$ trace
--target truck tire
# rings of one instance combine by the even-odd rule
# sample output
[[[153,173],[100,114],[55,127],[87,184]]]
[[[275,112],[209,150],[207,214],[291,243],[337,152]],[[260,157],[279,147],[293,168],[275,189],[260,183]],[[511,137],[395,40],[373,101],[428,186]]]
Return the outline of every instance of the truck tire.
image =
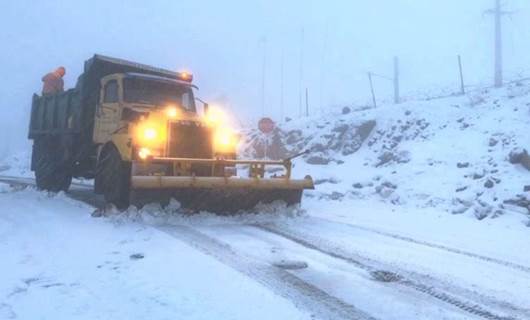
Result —
[[[37,188],[41,190],[52,191],[50,192],[68,191],[72,181],[72,176],[71,169],[62,159],[62,151],[59,146],[58,148],[56,143],[52,143],[50,139],[42,138],[34,140],[33,153],[34,168]]]
[[[127,209],[129,205],[130,189],[130,182],[131,166],[129,163],[122,161],[121,157],[117,149],[113,146],[108,146],[103,149],[99,157],[96,168],[95,184],[98,192],[103,194],[105,201],[108,203],[114,204],[119,210]]]

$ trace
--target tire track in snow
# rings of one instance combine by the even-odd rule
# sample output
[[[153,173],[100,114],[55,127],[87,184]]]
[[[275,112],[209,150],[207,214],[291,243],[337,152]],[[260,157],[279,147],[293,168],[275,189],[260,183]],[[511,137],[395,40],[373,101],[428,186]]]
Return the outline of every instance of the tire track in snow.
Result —
[[[319,218],[310,218],[312,219],[324,221],[331,224],[337,224],[360,230],[403,241],[416,244],[457,254],[488,262],[492,263],[530,274],[530,267],[496,258],[486,256],[463,250],[450,247],[443,245],[415,239],[410,237],[400,235],[363,226],[347,223],[337,222]]]
[[[382,263],[350,253],[346,252],[338,247],[325,244],[326,240],[320,239],[317,237],[304,235],[269,224],[254,224],[253,226],[261,230],[271,233],[289,240],[305,247],[351,264],[369,273],[376,280],[385,281],[398,284],[423,293],[457,308],[470,314],[489,320],[507,320],[530,319],[530,310],[517,307],[503,301],[498,301],[491,298],[480,295],[475,292],[465,289],[446,284],[441,284],[431,277],[397,269]],[[500,315],[491,310],[492,307],[496,309],[502,309],[507,310],[510,314],[515,313],[523,316],[522,318],[518,318],[511,315]],[[440,286],[443,290],[436,288],[434,283]],[[485,303],[491,306],[489,308],[483,305]],[[480,304],[472,301],[477,299]]]
[[[333,320],[338,319],[373,320],[378,320],[349,304],[328,294],[322,290],[306,282],[292,274],[282,269],[269,265],[258,263],[247,257],[235,253],[229,246],[188,227],[182,226],[165,226],[156,228],[186,243],[192,247],[214,258],[235,270],[240,272],[289,300],[299,309],[306,310],[319,319]],[[84,190],[78,190],[65,194],[69,197],[95,207],[101,206],[100,199]],[[0,176],[0,182],[26,187],[35,185],[34,180],[30,179]]]
[[[342,319],[376,320],[375,318],[358,309],[354,306],[343,301],[306,282],[285,270],[266,264],[258,262],[251,258],[233,251],[231,247],[187,226],[177,226],[173,225],[155,227],[160,231],[164,232],[175,238],[184,242],[203,253],[213,257],[224,264],[245,275],[270,289],[277,294],[284,297],[293,302],[297,308],[308,311],[319,319],[327,319],[331,320]]]
[[[292,301],[300,308],[309,310],[320,318],[327,319],[375,319],[351,305],[346,303],[286,271],[269,265],[259,264],[246,257],[239,256],[227,246],[199,232],[184,226],[172,226],[170,227],[159,227],[159,229],[183,241],[259,282]],[[518,318],[498,315],[477,304],[463,300],[453,295],[437,290],[433,287],[410,279],[403,278],[399,273],[408,274],[412,273],[398,271],[398,273],[380,270],[344,254],[336,252],[336,248],[322,248],[307,239],[298,237],[284,231],[275,229],[270,225],[253,225],[253,226],[285,238],[305,247],[347,262],[369,272],[376,278],[378,273],[394,275],[398,276],[395,282],[433,297],[474,315],[493,320],[517,320]],[[335,222],[319,218],[311,218],[362,230],[413,243],[464,255],[530,273],[529,267],[452,248],[361,226]],[[84,202],[92,206],[101,207],[101,200],[87,193],[91,186],[77,184],[82,190],[66,193],[70,198]],[[0,182],[10,183],[23,186],[35,186],[34,180],[30,178],[23,178],[0,176]],[[530,318],[530,311],[513,306],[506,302],[490,301],[498,307],[509,309],[514,312],[525,314],[525,318]],[[459,290],[475,293],[465,289]]]

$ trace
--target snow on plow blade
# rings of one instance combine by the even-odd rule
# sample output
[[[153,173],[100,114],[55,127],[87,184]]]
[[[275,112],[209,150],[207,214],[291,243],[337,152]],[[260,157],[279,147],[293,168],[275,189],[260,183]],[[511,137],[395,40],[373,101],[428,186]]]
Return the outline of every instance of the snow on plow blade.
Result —
[[[208,211],[218,213],[232,213],[242,210],[250,210],[260,203],[270,203],[276,201],[282,201],[289,205],[301,203],[303,189],[314,189],[314,184],[311,177],[307,176],[303,179],[291,179],[292,159],[308,152],[304,152],[283,160],[235,160],[213,159],[178,158],[157,157],[134,163],[130,182],[131,190],[130,203],[140,207],[151,202],[167,203],[171,198],[178,200],[184,208],[194,211]],[[149,174],[151,168],[159,164],[168,165],[174,168],[190,167],[195,164],[206,166],[211,169],[211,176]],[[248,165],[249,178],[233,176],[215,176],[216,169],[238,165]],[[279,166],[285,169],[284,174],[274,177],[266,178],[265,173],[268,166]]]
[[[176,198],[184,208],[196,211],[207,211],[219,213],[234,213],[241,210],[250,210],[260,203],[270,203],[276,201],[282,201],[289,205],[300,203],[302,195],[304,189],[314,189],[313,181],[309,176],[304,179],[270,178],[209,177],[154,176],[131,176],[131,183],[135,203],[142,205],[156,198],[163,199]]]

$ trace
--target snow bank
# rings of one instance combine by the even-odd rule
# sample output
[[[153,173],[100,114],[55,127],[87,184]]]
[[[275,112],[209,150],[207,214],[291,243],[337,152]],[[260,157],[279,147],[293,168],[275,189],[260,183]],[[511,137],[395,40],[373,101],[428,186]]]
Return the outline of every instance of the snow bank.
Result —
[[[307,149],[312,152],[296,162],[295,175],[311,174],[316,182],[318,190],[306,196],[323,200],[372,199],[395,205],[411,205],[418,208],[435,207],[453,214],[465,214],[481,219],[498,217],[509,211],[529,215],[530,196],[524,190],[530,176],[530,160],[524,158],[524,149],[530,149],[528,130],[530,123],[530,82],[512,84],[501,90],[478,90],[463,96],[424,101],[411,101],[397,105],[384,105],[376,109],[346,108],[341,112],[297,120],[281,125],[271,137],[264,138],[260,133],[250,131],[242,148],[244,154],[257,156],[282,157]]]

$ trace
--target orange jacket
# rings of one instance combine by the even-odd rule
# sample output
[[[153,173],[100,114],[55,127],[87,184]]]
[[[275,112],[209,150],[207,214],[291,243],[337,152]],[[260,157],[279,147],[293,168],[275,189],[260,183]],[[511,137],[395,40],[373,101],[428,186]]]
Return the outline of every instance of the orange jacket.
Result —
[[[51,72],[47,74],[42,78],[43,83],[42,94],[45,95],[53,94],[59,92],[63,92],[64,90],[64,82],[61,76],[59,75],[55,72]]]

